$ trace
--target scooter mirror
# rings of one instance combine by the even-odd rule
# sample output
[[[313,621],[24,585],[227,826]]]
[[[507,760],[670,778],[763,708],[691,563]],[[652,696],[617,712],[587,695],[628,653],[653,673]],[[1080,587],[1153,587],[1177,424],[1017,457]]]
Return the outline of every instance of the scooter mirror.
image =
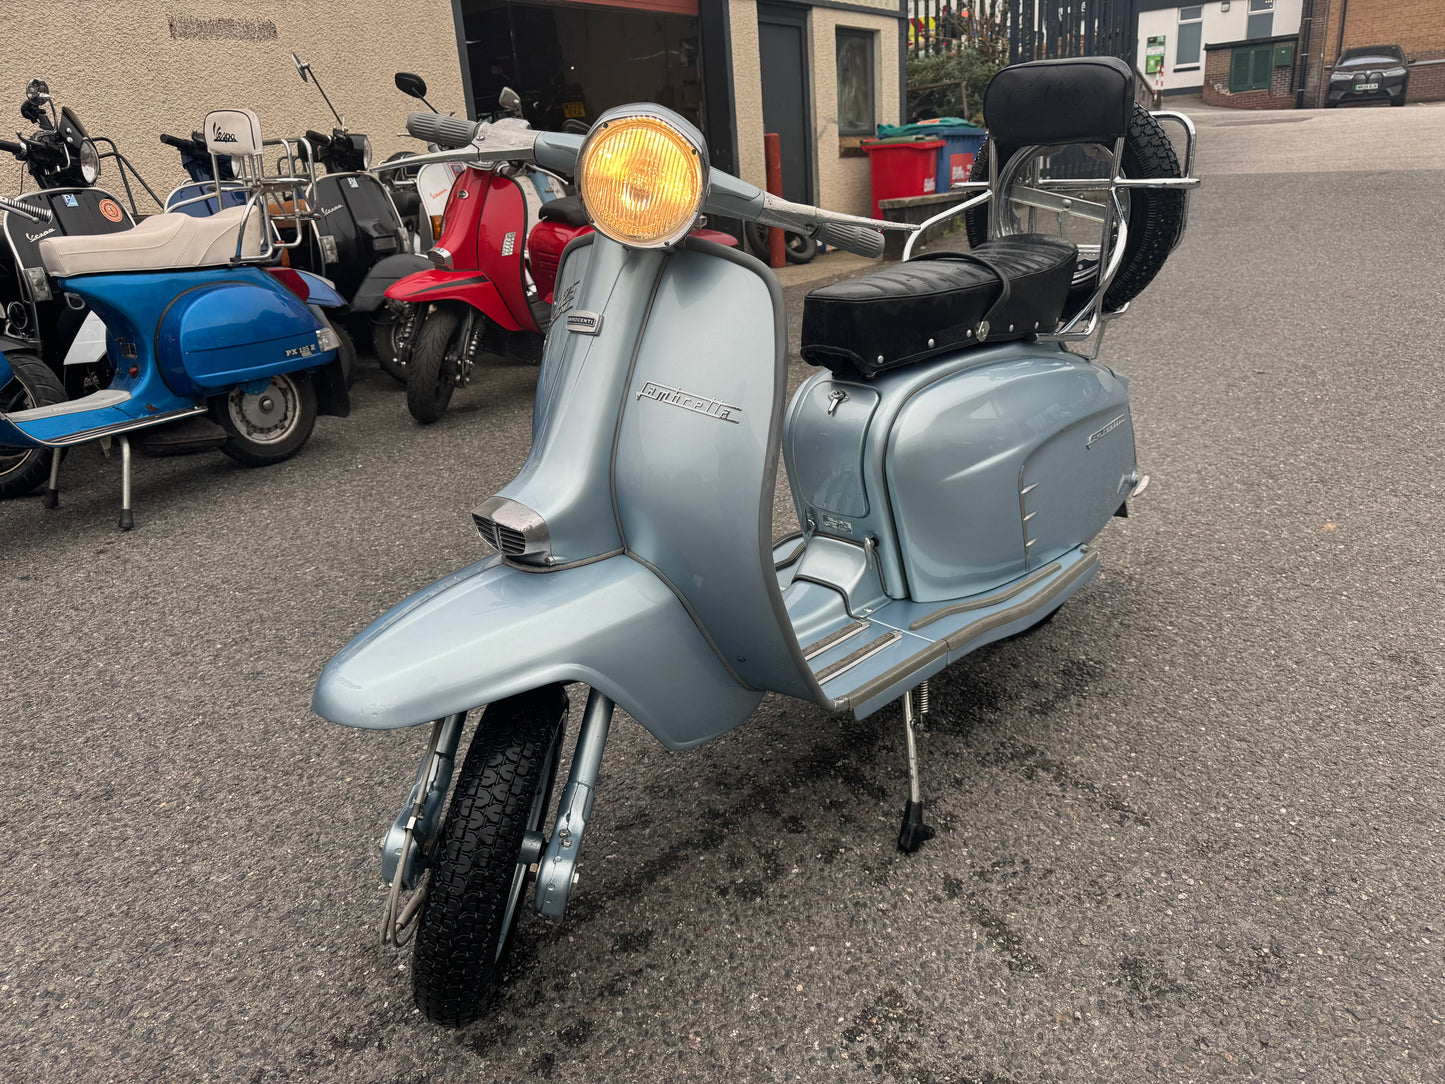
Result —
[[[297,53],[293,51],[291,55],[297,71],[303,82],[309,82],[309,63],[303,62]]]
[[[27,100],[32,103],[40,104],[50,101],[51,97],[47,83],[40,79],[33,79],[27,84],[25,92]]]
[[[424,100],[427,90],[426,82],[419,75],[408,72],[396,72],[394,79],[396,87],[405,94],[412,97]]]
[[[506,111],[520,115],[521,111],[522,101],[516,91],[509,87],[504,87],[499,94],[499,105]]]

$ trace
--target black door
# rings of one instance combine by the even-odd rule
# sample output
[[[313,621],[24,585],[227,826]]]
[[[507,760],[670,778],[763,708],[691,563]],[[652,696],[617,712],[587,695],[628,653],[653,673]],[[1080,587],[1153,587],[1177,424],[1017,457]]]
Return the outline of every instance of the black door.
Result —
[[[783,197],[791,201],[808,204],[813,203],[812,153],[812,133],[809,118],[805,54],[805,14],[797,9],[766,7],[760,4],[758,8],[762,80],[763,115],[765,132],[776,132],[780,135]]]

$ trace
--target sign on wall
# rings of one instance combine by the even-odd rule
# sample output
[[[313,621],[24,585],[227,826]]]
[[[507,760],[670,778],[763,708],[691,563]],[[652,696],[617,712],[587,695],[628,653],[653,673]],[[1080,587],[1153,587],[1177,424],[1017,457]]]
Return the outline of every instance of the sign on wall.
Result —
[[[1146,44],[1146,61],[1145,74],[1152,75],[1158,73],[1163,69],[1166,41],[1166,37],[1162,35],[1148,37]]]

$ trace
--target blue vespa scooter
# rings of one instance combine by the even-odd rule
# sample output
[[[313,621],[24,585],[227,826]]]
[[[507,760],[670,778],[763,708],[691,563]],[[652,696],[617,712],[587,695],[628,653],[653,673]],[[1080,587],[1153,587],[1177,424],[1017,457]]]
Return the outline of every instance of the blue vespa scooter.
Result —
[[[206,117],[206,140],[213,156],[226,155],[239,163],[248,201],[203,219],[176,212],[152,216],[126,232],[101,235],[46,238],[38,250],[58,289],[82,300],[106,323],[108,355],[116,373],[108,387],[81,398],[0,414],[0,447],[64,448],[88,442],[114,440],[120,445],[122,470],[121,529],[131,529],[130,434],[159,455],[216,447],[243,465],[260,466],[290,458],[307,442],[318,414],[346,416],[350,405],[333,330],[307,306],[342,307],[344,301],[319,277],[286,268],[263,268],[282,243],[268,210],[268,200],[297,189],[301,178],[265,176],[259,121],[247,110],[220,110]],[[60,454],[52,453],[45,506],[58,505]],[[6,209],[44,222],[50,212],[20,200],[6,200]],[[0,354],[0,389],[18,376]]]
[[[700,212],[761,223],[871,256],[881,252],[884,224],[783,201],[714,168],[699,132],[671,110],[645,105],[608,110],[584,139],[413,115],[408,129],[485,166],[523,160],[575,177],[596,233],[572,241],[562,258],[534,412],[532,453],[515,479],[471,513],[495,555],[434,583],[382,616],[329,661],[312,700],[321,717],[370,730],[434,723],[410,793],[383,844],[383,873],[390,886],[382,939],[394,942],[415,916],[414,996],[429,1020],[454,1027],[476,1019],[496,989],[528,884],[534,911],[560,919],[573,885],[615,704],[672,750],[692,749],[740,725],[771,691],[860,719],[901,701],[910,780],[898,847],[911,852],[932,834],[923,819],[914,728],[931,677],[977,648],[1040,624],[1089,582],[1100,565],[1092,540],[1142,490],[1125,379],[1094,360],[1104,323],[1128,302],[1112,286],[1144,287],[1182,235],[1193,140],[1186,118],[1184,170],[1155,116],[1135,104],[1132,68],[1116,59],[1092,58],[1013,66],[991,81],[984,105],[996,171],[963,189],[955,212],[989,206],[990,236],[967,253],[935,253],[817,290],[804,302],[802,358],[820,367],[786,405],[788,333],[778,280],[752,256],[687,237]],[[568,710],[567,682],[590,688],[565,788],[550,831],[547,813]],[[784,457],[802,531],[775,541],[772,520],[778,454]],[[467,712],[485,703],[444,822],[440,817]],[[1104,149],[1093,178],[1055,168],[1075,143]]]

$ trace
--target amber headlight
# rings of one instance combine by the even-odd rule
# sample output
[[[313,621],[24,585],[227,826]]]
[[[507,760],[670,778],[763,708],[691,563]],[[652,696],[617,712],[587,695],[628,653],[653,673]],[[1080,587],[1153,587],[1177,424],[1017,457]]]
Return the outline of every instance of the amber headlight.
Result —
[[[671,245],[687,234],[698,214],[705,193],[708,165],[700,133],[681,117],[661,107],[629,106],[604,113],[589,135],[580,155],[577,176],[581,196],[596,229],[624,245],[649,248]]]

